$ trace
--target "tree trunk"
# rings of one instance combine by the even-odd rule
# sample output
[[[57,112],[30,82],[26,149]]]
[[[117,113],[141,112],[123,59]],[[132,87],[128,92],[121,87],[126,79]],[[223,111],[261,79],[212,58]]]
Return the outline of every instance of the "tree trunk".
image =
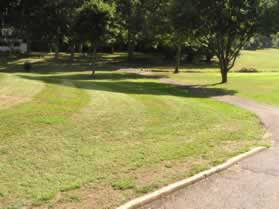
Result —
[[[228,76],[228,71],[225,69],[221,69],[222,80],[221,84],[222,82],[223,84],[228,82],[228,78],[227,74]]]
[[[30,56],[31,52],[31,43],[30,39],[28,39],[26,40],[27,48],[26,55],[29,56]]]
[[[9,54],[10,56],[13,55],[14,51],[14,48],[13,41],[10,41],[9,45],[10,51],[9,49]]]
[[[212,55],[206,55],[206,62],[209,64],[211,64]]]
[[[128,20],[127,18],[128,28],[127,26],[128,32],[128,59],[129,61],[133,60],[134,56],[134,51],[135,45],[134,40],[135,38],[134,33],[134,29],[133,31],[134,26],[132,14],[133,8],[132,1],[128,0],[130,1],[127,1],[127,12]]]
[[[187,63],[192,64],[194,60],[195,56],[196,55],[192,52],[189,52],[187,56]]]
[[[128,60],[130,61],[134,59],[134,48],[135,50],[134,36],[129,29],[128,34]]]
[[[93,50],[92,57],[93,55],[92,60],[92,78],[95,79],[96,66],[97,54],[97,47],[94,43],[93,48]]]
[[[180,64],[181,60],[181,54],[182,48],[180,43],[177,47],[176,58],[176,65],[174,73],[176,74],[179,73]]]
[[[227,75],[229,70],[228,67],[226,60],[224,59],[222,55],[220,55],[219,57],[218,55],[219,63],[220,71],[222,79],[221,82],[222,84],[227,83],[228,79]]]
[[[48,52],[51,53],[53,52],[53,43],[49,42],[51,43],[46,44],[48,45]]]
[[[78,49],[81,56],[83,53],[83,44],[81,44],[83,43],[79,44],[79,48]]]
[[[115,50],[114,49],[114,45],[112,43],[111,48],[111,53],[114,54]]]
[[[73,43],[70,50],[71,50],[71,53],[70,58],[72,62],[74,61],[75,51],[75,46]]]
[[[55,58],[56,59],[60,58],[59,57],[59,44],[57,40],[54,44]]]

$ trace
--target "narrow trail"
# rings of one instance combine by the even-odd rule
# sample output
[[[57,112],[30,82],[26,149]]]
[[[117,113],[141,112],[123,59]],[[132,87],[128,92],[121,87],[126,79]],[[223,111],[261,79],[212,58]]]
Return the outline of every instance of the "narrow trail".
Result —
[[[253,112],[258,116],[266,127],[268,132],[271,136],[273,141],[273,147],[263,152],[245,160],[223,172],[212,176],[187,188],[183,189],[143,207],[141,209],[279,209],[279,108],[268,105],[262,104],[234,96],[214,96],[213,98],[219,101],[231,104]],[[160,82],[186,88],[190,88],[183,83],[170,79],[164,78],[160,78]]]

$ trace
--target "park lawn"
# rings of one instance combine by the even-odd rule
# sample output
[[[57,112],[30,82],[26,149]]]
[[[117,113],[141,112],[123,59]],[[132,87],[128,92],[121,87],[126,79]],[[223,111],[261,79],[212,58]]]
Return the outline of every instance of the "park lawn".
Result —
[[[252,68],[259,72],[279,72],[279,49],[261,49],[259,50],[249,51],[245,50],[241,51],[240,55],[236,61],[235,65],[231,71],[233,72],[237,72],[244,68]],[[206,73],[219,71],[219,66],[215,57],[210,65],[204,62],[203,63],[196,60],[196,63],[192,64],[188,64],[182,63],[182,66],[180,67],[180,71],[185,72],[202,72]],[[167,72],[174,71],[174,62],[172,66],[165,64],[159,64],[152,66],[147,66],[145,70],[151,70],[155,72]]]
[[[279,73],[270,73],[266,72],[260,73],[229,73],[229,82],[226,84],[218,84],[220,81],[220,73],[217,72],[205,73],[202,72],[198,73],[189,72],[191,73],[183,73],[176,75],[168,74],[169,77],[183,82],[186,84],[197,85],[203,88],[209,89],[224,90],[231,91],[233,96],[234,95],[264,103],[275,105],[279,105]]]
[[[30,100],[12,105],[0,111],[0,208],[19,208],[32,205],[43,208],[49,207],[58,208],[68,207],[87,208],[113,208],[130,199],[218,164],[231,157],[260,145],[269,145],[267,139],[263,139],[264,131],[255,115],[241,109],[215,101],[203,95],[194,95],[186,91],[143,76],[116,71],[106,70],[97,73],[97,80],[90,80],[90,71],[79,71],[79,66],[68,65],[71,72],[65,72],[68,64],[61,65],[62,71],[57,63],[48,69],[44,65],[44,72],[30,73],[0,73],[0,96],[18,97],[23,93]],[[5,70],[9,70],[9,66],[4,66]]]
[[[254,68],[258,71],[263,72],[279,72],[279,49],[261,49],[263,50],[247,51],[242,51],[240,56],[236,63],[235,67],[233,69],[234,71],[238,71],[243,68]]]
[[[200,86],[200,88],[211,89],[211,94],[214,88],[215,91],[222,90],[230,91],[231,94],[264,103],[276,105],[279,105],[279,64],[279,49],[263,49],[265,50],[246,51],[242,51],[240,56],[237,61],[235,66],[229,74],[229,82],[226,84],[218,84],[221,80],[221,78],[218,67],[214,64],[210,66],[205,64],[182,66],[181,73],[176,75],[172,73],[174,68],[168,67],[151,67],[144,70],[151,71],[160,75],[167,76],[173,79],[181,81],[187,84]],[[242,73],[236,72],[243,68],[255,68],[259,73]]]

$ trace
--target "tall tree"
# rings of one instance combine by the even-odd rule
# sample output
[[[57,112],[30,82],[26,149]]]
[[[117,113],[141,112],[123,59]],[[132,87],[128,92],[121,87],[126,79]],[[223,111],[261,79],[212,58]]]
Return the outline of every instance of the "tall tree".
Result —
[[[33,35],[39,30],[41,26],[37,21],[38,19],[43,18],[38,12],[42,6],[46,2],[43,0],[28,0],[30,1],[19,0],[14,13],[13,16],[14,17],[13,21],[13,25],[20,34],[21,38],[25,39],[27,43],[28,48],[27,53],[29,54],[31,49],[30,47],[32,40],[33,39],[34,39]]]
[[[179,71],[181,57],[181,53],[183,45],[188,45],[192,41],[194,36],[196,36],[197,30],[199,26],[198,12],[197,1],[193,0],[173,0],[172,2],[171,17],[171,22],[174,28],[174,43],[176,47],[176,65],[174,73],[178,73]]]
[[[41,11],[43,15],[46,15],[41,19],[45,27],[44,34],[47,40],[51,42],[55,52],[55,57],[57,58],[60,50],[60,46],[63,42],[64,38],[68,31],[70,26],[71,16],[75,7],[77,2],[74,0],[48,0],[43,6],[42,11]]]
[[[134,56],[134,53],[137,40],[142,30],[144,19],[145,3],[147,3],[143,0],[116,0],[117,10],[118,15],[120,16],[122,21],[122,25],[126,30],[126,37],[128,48],[128,56],[129,60],[132,60]]]
[[[279,8],[279,0],[261,0],[260,3],[260,13],[258,21],[258,32],[265,35],[268,35],[276,33],[279,31],[279,18],[278,14]]]
[[[93,57],[93,64],[94,66],[96,61],[97,49],[98,45],[104,41],[105,35],[109,32],[115,10],[113,5],[106,3],[101,0],[92,0],[85,3],[79,10],[76,18],[75,29],[80,39],[84,42],[90,42],[92,47]],[[93,67],[92,75],[95,76],[95,66]]]
[[[240,54],[241,50],[248,40],[252,37],[255,32],[257,21],[259,4],[259,0],[210,0],[206,1],[200,1],[199,9],[200,13],[201,21],[201,29],[204,33],[203,40],[205,42],[209,40],[213,50],[219,61],[220,70],[222,78],[222,83],[226,83],[228,80],[228,72],[233,68],[237,58]]]

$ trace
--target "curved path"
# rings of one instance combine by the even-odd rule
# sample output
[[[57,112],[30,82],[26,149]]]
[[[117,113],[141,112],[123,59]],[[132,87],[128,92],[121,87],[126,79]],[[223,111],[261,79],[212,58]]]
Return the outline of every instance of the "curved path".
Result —
[[[213,97],[220,101],[235,105],[253,112],[257,114],[266,127],[273,140],[273,148],[267,150],[241,162],[225,171],[210,177],[200,182],[172,194],[166,197],[156,201],[142,208],[143,209],[279,209],[279,106],[278,108],[267,105],[261,104],[233,96]],[[170,79],[161,79],[161,82],[172,84],[180,86],[185,86],[184,84]]]

